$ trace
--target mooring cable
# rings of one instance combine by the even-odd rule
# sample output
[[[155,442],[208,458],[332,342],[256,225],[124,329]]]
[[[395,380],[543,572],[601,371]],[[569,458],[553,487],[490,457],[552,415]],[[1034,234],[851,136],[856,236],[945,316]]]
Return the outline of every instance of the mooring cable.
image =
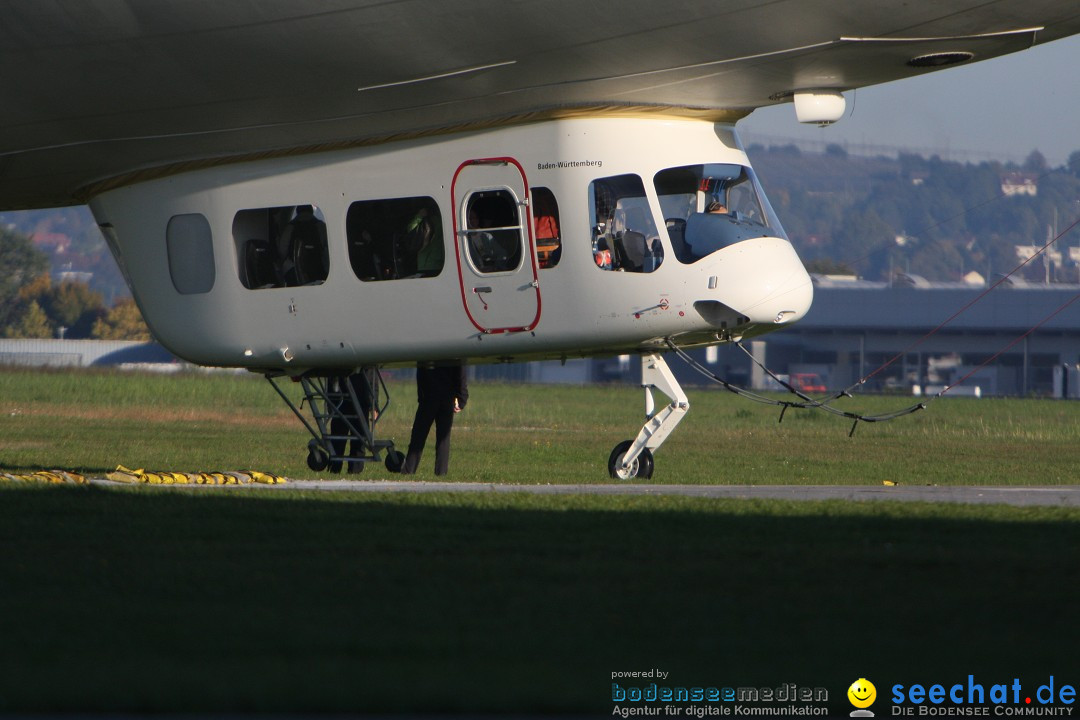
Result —
[[[1016,273],[1028,265],[1036,258],[1048,251],[1051,247],[1080,224],[1080,218],[1077,219],[1044,245],[1036,252],[1001,277],[981,293],[943,321],[939,325],[871,372],[846,389],[849,392],[889,367],[912,350],[923,343],[1007,281]]]
[[[720,377],[693,358],[675,343],[672,338],[667,338],[666,343],[681,359],[698,372],[718,383],[732,393],[759,403],[772,405],[782,408],[778,422],[782,422],[788,408],[807,409],[819,409],[831,414],[854,421],[848,437],[853,435],[859,422],[884,422],[925,409],[925,403],[919,403],[905,409],[881,415],[867,415],[839,409],[828,404],[837,399],[850,395],[845,392],[825,400],[816,400],[808,396],[778,376],[756,358],[739,342],[735,346],[748,355],[753,362],[773,379],[788,391],[798,397],[801,401],[780,400],[767,397],[740,387]]]
[[[665,339],[667,346],[692,368],[706,377],[720,384],[728,391],[758,403],[780,407],[781,411],[778,422],[782,422],[788,408],[807,409],[819,409],[836,416],[854,421],[848,436],[853,436],[859,422],[873,423],[890,421],[926,409],[929,403],[941,397],[954,388],[962,384],[1014,346],[1068,308],[1080,298],[1078,292],[1051,313],[993,354],[954,383],[947,385],[928,399],[889,413],[871,415],[834,408],[830,403],[845,397],[853,397],[851,390],[864,383],[872,374],[846,389],[821,400],[812,398],[779,376],[761,362],[740,341],[734,344],[759,368],[782,387],[799,398],[799,402],[770,398],[742,388],[714,373],[692,357],[670,337]]]

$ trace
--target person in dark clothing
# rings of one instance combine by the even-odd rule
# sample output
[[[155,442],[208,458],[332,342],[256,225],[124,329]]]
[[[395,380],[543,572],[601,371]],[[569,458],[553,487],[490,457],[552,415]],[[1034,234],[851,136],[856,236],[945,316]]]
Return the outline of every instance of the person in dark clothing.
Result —
[[[431,367],[419,366],[416,375],[417,385],[418,407],[412,430],[408,452],[401,470],[401,474],[415,474],[432,424],[436,426],[436,450],[435,475],[447,474],[450,455],[450,436],[455,413],[465,408],[468,398],[465,366],[445,366]]]
[[[341,436],[349,433],[349,422],[359,432],[363,432],[363,425],[373,419],[373,406],[377,384],[375,367],[366,367],[344,378],[330,378],[328,390],[333,393],[348,393],[347,388],[341,386],[342,382],[350,385],[360,406],[355,406],[349,397],[343,402],[341,410],[347,420],[343,417],[335,416],[330,419],[331,434]],[[332,441],[334,454],[339,456],[343,454],[346,448],[346,442],[349,442],[349,457],[363,457],[368,449],[366,442],[361,437],[354,437],[351,441],[341,440]],[[362,461],[348,461],[348,473],[361,473],[365,467]],[[331,473],[339,473],[342,469],[342,462],[332,461],[328,468]],[[364,417],[364,423],[360,422],[360,417]]]

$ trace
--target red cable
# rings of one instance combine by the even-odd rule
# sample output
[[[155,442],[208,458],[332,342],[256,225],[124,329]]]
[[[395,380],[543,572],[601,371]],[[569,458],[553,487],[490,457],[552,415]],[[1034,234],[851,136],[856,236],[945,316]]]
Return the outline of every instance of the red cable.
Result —
[[[1074,302],[1080,298],[1080,293],[1078,293],[1048,316],[1007,345],[963,377],[954,383],[945,387],[938,395],[939,397],[952,388],[961,384],[977,372],[991,363],[1004,353],[1064,310]]]
[[[864,383],[883,370],[889,367],[913,349],[924,342],[978,302],[1028,264],[1041,255],[1059,240],[1080,224],[1080,217],[1047,243],[1029,258],[1025,260],[968,303],[928,333],[913,343],[882,365],[850,387],[849,390]],[[1042,323],[1028,330],[1028,334],[1039,327]],[[1055,315],[1066,307],[1071,301],[1058,310]]]

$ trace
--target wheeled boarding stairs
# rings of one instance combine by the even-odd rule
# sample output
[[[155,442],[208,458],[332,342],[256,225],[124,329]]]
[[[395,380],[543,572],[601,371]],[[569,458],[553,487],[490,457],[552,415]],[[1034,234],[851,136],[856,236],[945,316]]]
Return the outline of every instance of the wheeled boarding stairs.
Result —
[[[282,373],[266,375],[267,380],[313,437],[308,443],[307,465],[316,472],[327,470],[338,472],[345,468],[357,473],[368,462],[384,462],[388,472],[399,472],[404,460],[404,454],[394,449],[393,440],[376,440],[375,431],[378,421],[389,405],[389,396],[378,368],[370,367],[351,373],[309,373],[293,378]],[[278,383],[284,378],[301,384],[304,396],[298,407]],[[305,403],[311,416],[310,422],[303,412]]]

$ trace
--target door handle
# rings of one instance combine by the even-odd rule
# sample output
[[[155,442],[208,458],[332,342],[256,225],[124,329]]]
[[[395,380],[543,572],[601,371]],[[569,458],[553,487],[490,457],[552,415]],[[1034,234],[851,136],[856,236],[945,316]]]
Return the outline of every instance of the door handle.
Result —
[[[488,286],[479,286],[472,289],[482,304],[485,311],[488,309],[488,304],[482,295],[486,293],[490,294],[493,292],[492,287]]]

